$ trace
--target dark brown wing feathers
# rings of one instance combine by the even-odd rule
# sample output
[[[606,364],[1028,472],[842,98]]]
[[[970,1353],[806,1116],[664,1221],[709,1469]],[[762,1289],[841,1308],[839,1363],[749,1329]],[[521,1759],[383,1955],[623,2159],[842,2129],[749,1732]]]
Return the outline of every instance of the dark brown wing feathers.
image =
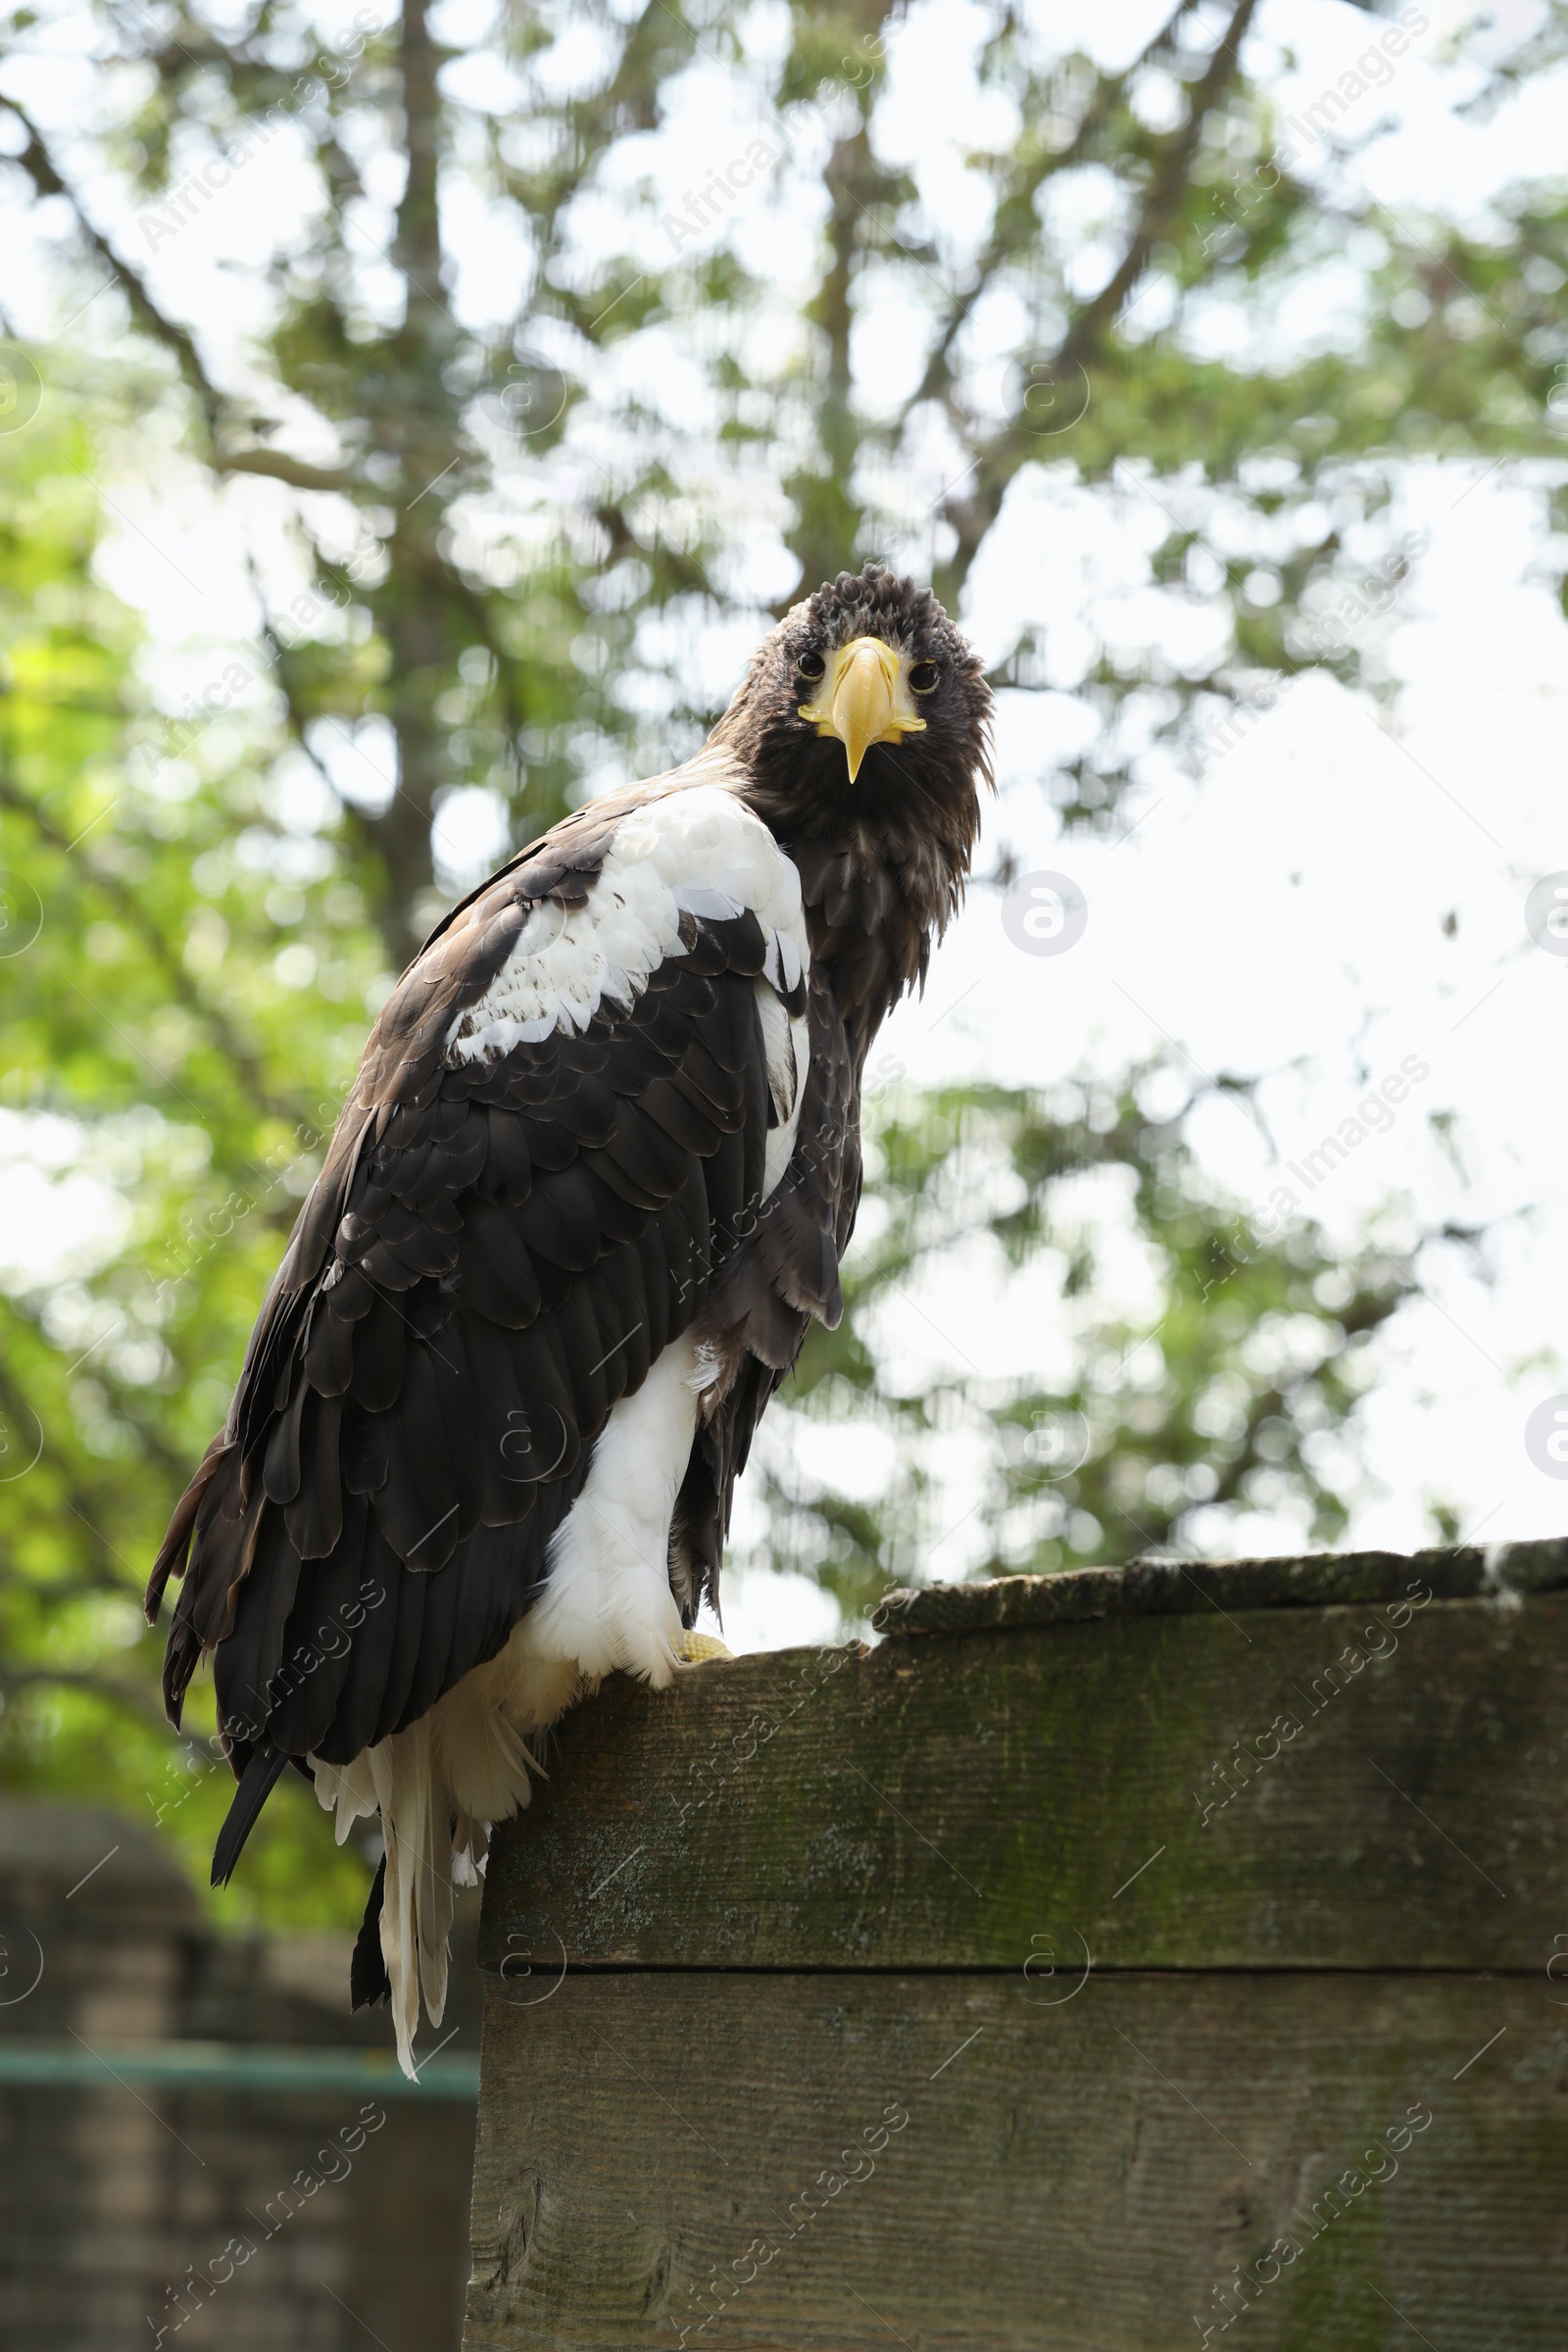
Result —
[[[699,1433],[678,1517],[712,1592],[732,1489],[760,1410],[804,1336],[807,1313],[836,1298],[836,1267],[858,1190],[850,1050],[825,989],[812,995],[813,1071],[792,1175],[758,1216],[770,1107],[756,983],[766,946],[756,917],[682,923],[687,953],[658,966],[635,1004],[484,1065],[443,1066],[450,1025],[493,981],[538,899],[580,906],[623,811],[588,808],[453,912],[382,1009],[355,1088],[253,1337],[228,1421],[181,1502],[148,1587],[153,1615],[169,1575],[184,1575],[166,1656],[165,1694],[174,1720],[201,1653],[214,1647],[218,1702],[237,1772],[259,1748],[342,1762],[416,1718],[476,1664],[495,1654],[539,1592],[549,1542],[583,1487],[598,1431],[666,1345],[693,1324],[732,1326],[750,1356],[719,1413]]]

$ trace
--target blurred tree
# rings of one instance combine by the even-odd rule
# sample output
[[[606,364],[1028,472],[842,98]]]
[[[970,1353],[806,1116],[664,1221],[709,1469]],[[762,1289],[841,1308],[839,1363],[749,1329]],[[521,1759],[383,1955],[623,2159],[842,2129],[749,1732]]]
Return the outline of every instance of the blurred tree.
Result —
[[[53,1191],[57,1223],[74,1242],[62,1265],[37,1269],[0,1306],[0,1751],[11,1781],[122,1798],[174,1824],[194,1848],[208,1842],[225,1802],[209,1743],[210,1690],[199,1694],[186,1741],[172,1742],[157,1693],[157,1643],[142,1625],[136,1595],[189,1464],[222,1416],[246,1336],[359,1052],[381,962],[361,895],[332,847],[279,824],[274,780],[279,738],[186,726],[180,758],[143,757],[169,736],[135,673],[136,622],[92,574],[104,517],[83,467],[92,453],[81,421],[54,410],[0,446],[0,981],[6,1011],[0,1140],[11,1177]],[[270,1875],[292,1886],[295,1914],[333,1916],[351,1906],[364,1872],[311,1833],[316,1857],[295,1872],[309,1796],[302,1788],[259,1862],[257,1895]]]
[[[1213,1195],[1182,1135],[1195,1096],[1176,1079],[1174,1108],[1152,1109],[1175,1074],[1158,1066],[1129,1072],[1119,1091],[1070,1085],[1039,1096],[981,1086],[892,1097],[872,1119],[869,1229],[846,1269],[847,1315],[837,1334],[815,1333],[795,1381],[801,1409],[811,1418],[851,1424],[888,1465],[884,1490],[868,1506],[800,1478],[798,1464],[765,1431],[760,1455],[772,1560],[815,1575],[852,1616],[868,1614],[889,1584],[955,1575],[966,1557],[982,1572],[1038,1571],[1162,1552],[1233,1550],[1237,1513],[1297,1505],[1305,1542],[1332,1543],[1346,1528],[1347,1426],[1372,1371],[1366,1344],[1416,1286],[1419,1252],[1385,1250],[1374,1238],[1348,1263],[1308,1221],[1288,1228]],[[977,1364],[909,1376],[881,1319],[893,1301],[933,1327],[944,1267],[985,1288],[988,1273],[1033,1271],[1029,1311],[1072,1366],[1058,1385],[990,1376]],[[1138,1236],[1152,1314],[1136,1323],[1106,1304],[1102,1259],[1123,1252],[1129,1228]],[[943,1462],[956,1448],[975,1503],[956,1521]]]
[[[490,813],[497,856],[621,772],[651,772],[694,749],[746,647],[801,588],[874,551],[929,575],[957,608],[1009,503],[1068,482],[1157,524],[1140,633],[1095,604],[1054,643],[1023,620],[994,671],[1003,694],[1076,697],[1085,746],[1045,779],[1068,825],[1105,828],[1173,758],[1192,765],[1267,680],[1315,666],[1382,691],[1381,626],[1409,554],[1387,535],[1396,471],[1414,456],[1560,456],[1568,213],[1559,188],[1519,190],[1486,236],[1389,216],[1324,164],[1375,128],[1378,74],[1350,75],[1282,135],[1259,85],[1253,0],[1182,0],[1128,65],[1108,72],[1073,45],[1070,17],[997,4],[947,22],[867,1],[765,10],[529,6],[327,21],[280,0],[224,12],[155,3],[13,16],[0,36],[0,153],[9,190],[74,221],[57,267],[95,304],[58,348],[16,358],[47,377],[49,400],[0,438],[0,829],[9,886],[5,1102],[11,1154],[109,1218],[69,1264],[18,1286],[0,1326],[0,1406],[16,1463],[3,1495],[4,1770],[14,1777],[153,1785],[152,1651],[127,1609],[178,1480],[220,1415],[256,1303],[376,1001],[463,869],[446,820]],[[1340,1264],[1309,1227],[1265,1237],[1205,1190],[1150,1071],[1115,1095],[884,1094],[870,1105],[873,1190],[844,1330],[812,1339],[794,1393],[800,1420],[853,1415],[888,1440],[887,1495],[852,1502],[781,1437],[766,1454],[770,1558],[808,1566],[857,1611],[893,1576],[945,1565],[928,1466],[933,1438],[971,1445],[984,1558],[1021,1568],[1227,1540],[1252,1509],[1289,1507],[1316,1539],[1336,1533],[1363,1345],[1417,1280],[1408,1254]],[[135,628],[93,565],[107,516],[84,469],[138,465],[127,422],[172,418],[252,564],[258,629],[180,703],[152,688]],[[1051,1391],[949,1370],[908,1389],[888,1334],[888,1299],[964,1245],[1055,1269],[1073,1370]],[[305,199],[250,271],[245,333],[207,317],[185,229],[276,151],[295,157]],[[905,152],[897,71],[906,45],[970,40],[992,131],[963,158],[961,204]],[[1137,1243],[1162,1308],[1142,1334],[1108,1300],[1086,1189]],[[35,64],[67,38],[95,48],[100,110],[90,125],[50,126]],[[1302,339],[1280,320],[1332,257],[1357,286],[1331,326]],[[1486,66],[1479,105],[1561,53],[1565,12],[1553,5],[1524,51]],[[1423,12],[1368,13],[1368,51],[1396,62]],[[286,1878],[300,1808],[281,1814],[249,1886]],[[177,1821],[205,1839],[219,1795],[195,1783]],[[259,519],[296,549],[292,579],[261,557]],[[765,199],[782,184],[804,230],[781,244]],[[119,307],[114,369],[85,338]]]

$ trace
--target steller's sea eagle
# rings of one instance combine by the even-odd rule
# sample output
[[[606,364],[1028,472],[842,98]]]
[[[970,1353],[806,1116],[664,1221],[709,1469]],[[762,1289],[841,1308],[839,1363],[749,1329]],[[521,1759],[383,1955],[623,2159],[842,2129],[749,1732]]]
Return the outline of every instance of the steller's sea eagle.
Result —
[[[389,1996],[406,2068],[419,2008],[442,2015],[453,1880],[470,1884],[492,1826],[528,1801],[531,1740],[612,1668],[667,1685],[705,1596],[715,1605],[732,1492],[761,1411],[798,1355],[811,1316],[839,1319],[839,1267],[860,1195],[859,1086],[869,1045],[893,1004],[917,983],[964,889],[989,764],[990,697],[979,662],[929,592],[876,564],[819,588],[768,635],[705,748],[680,769],[591,801],[513,859],[440,922],[388,1000],[252,1337],[228,1417],[180,1502],[147,1588],[152,1622],[171,1574],[184,1579],[169,1633],[163,1688],[173,1722],[202,1653],[213,1651],[219,1730],[240,1786],[215,1850],[214,1883],[226,1881],[264,1800],[289,1761],[309,1776],[342,1838],[377,1812],[385,1848],[355,1957],[355,2003]]]

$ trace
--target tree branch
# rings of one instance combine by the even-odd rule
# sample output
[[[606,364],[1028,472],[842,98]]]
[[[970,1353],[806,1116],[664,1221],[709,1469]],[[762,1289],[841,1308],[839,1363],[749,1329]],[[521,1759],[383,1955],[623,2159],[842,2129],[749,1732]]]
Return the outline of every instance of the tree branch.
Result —
[[[153,299],[140,273],[118,254],[89,219],[76,193],[61,175],[35,123],[18,99],[8,94],[4,103],[18,118],[28,135],[26,145],[17,160],[27,172],[40,195],[62,197],[70,206],[88,244],[123,285],[133,315],[139,324],[175,357],[182,378],[199,401],[211,440],[216,444],[224,397],[212,381],[189,331],[168,317]]]
[[[321,467],[270,448],[259,447],[236,451],[217,451],[211,460],[214,469],[222,474],[247,473],[275,479],[301,490],[354,494],[367,486],[360,476],[347,467]]]
[[[1047,179],[1085,161],[1100,130],[1138,74],[1173,45],[1178,26],[1200,0],[1179,0],[1173,14],[1123,73],[1102,76],[1066,148],[1047,155],[1032,154],[998,204],[991,237],[969,283],[957,294],[941,334],[931,352],[921,382],[901,411],[900,429],[922,402],[945,398],[951,383],[951,349],[999,270],[1017,257],[1019,247],[1003,225],[1010,217],[1027,213],[1031,233],[1037,225],[1033,214],[1034,197]]]
[[[1086,369],[1102,353],[1108,333],[1156,245],[1169,235],[1180,212],[1205,118],[1240,71],[1236,51],[1255,12],[1257,0],[1237,0],[1226,30],[1215,46],[1202,76],[1192,86],[1186,120],[1165,141],[1120,265],[1101,292],[1077,310],[1054,357],[1056,370]],[[1012,422],[981,453],[968,495],[944,501],[941,512],[957,533],[954,554],[942,569],[938,592],[953,610],[983,540],[997,518],[1010,482],[1038,446],[1019,420]]]
[[[344,823],[371,855],[386,861],[381,830],[385,820],[345,798],[307,736],[311,715],[302,703],[297,690],[291,649],[281,641],[270,615],[253,561],[249,567],[261,616],[260,635],[271,654],[273,674],[283,699],[288,727],[298,746],[340,808]],[[381,904],[372,906],[372,914],[393,970],[401,970],[411,953],[403,908],[383,897]],[[325,569],[319,552],[305,533],[316,563]],[[394,799],[402,797],[400,785],[394,789]]]
[[[1085,365],[1094,357],[1156,246],[1173,226],[1189,182],[1205,117],[1240,71],[1236,50],[1255,11],[1257,0],[1239,0],[1226,34],[1216,45],[1204,74],[1192,89],[1186,121],[1169,140],[1141,209],[1139,223],[1119,266],[1101,292],[1079,310],[1057,354],[1058,365]]]

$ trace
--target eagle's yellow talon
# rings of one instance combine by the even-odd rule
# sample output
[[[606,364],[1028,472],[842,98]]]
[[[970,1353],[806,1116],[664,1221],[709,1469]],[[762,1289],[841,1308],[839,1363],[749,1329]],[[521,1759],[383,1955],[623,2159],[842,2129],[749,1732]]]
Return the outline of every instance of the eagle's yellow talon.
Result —
[[[716,1637],[696,1631],[683,1630],[674,1638],[673,1648],[675,1657],[681,1664],[692,1665],[713,1659],[732,1659],[734,1655],[723,1642]]]

